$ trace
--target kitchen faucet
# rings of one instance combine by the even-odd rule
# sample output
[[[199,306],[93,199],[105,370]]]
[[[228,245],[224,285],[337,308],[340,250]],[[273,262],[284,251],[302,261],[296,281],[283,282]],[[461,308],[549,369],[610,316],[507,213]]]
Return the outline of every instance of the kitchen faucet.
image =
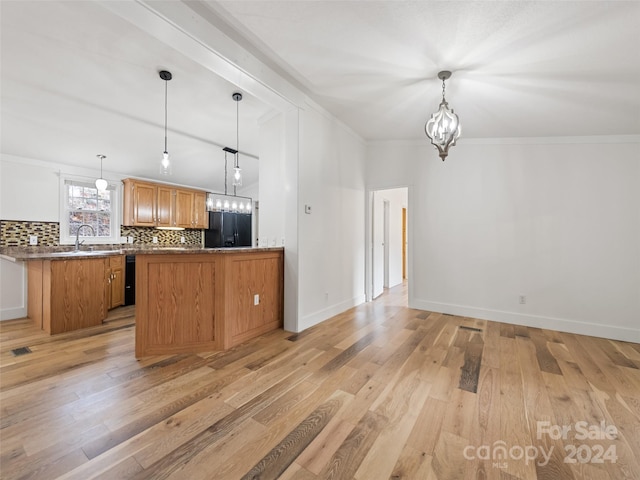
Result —
[[[82,242],[79,242],[79,235],[80,231],[83,227],[87,227],[91,229],[92,234],[95,238],[95,232],[94,228],[90,225],[86,224],[81,224],[77,229],[76,233],[75,248],[76,251],[79,251],[80,247],[81,244],[84,243],[84,239]]]

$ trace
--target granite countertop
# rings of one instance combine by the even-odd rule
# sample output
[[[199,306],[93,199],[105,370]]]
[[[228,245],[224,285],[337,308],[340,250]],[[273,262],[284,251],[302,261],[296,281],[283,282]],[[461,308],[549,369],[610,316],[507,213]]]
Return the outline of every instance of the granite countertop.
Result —
[[[66,246],[50,247],[39,247],[35,246],[25,247],[0,247],[0,257],[10,261],[49,260],[63,260],[107,257],[113,255],[172,254],[204,254],[223,253],[228,254],[248,252],[259,252],[282,251],[285,247],[241,247],[219,248],[205,248],[198,246],[140,246],[126,245],[120,246],[104,245],[94,245],[92,246],[84,246],[78,251],[74,251],[73,247]]]

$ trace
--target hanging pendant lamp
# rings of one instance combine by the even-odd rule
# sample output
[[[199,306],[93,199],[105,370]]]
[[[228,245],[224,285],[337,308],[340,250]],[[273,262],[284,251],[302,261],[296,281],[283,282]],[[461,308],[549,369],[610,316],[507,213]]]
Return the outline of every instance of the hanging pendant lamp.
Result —
[[[237,119],[236,126],[237,135],[236,140],[236,147],[234,173],[233,178],[234,194],[236,193],[235,190],[237,186],[242,186],[242,173],[241,169],[239,165],[239,103],[243,98],[241,93],[236,92],[231,95],[233,99],[236,103],[236,115]]]
[[[159,72],[160,78],[165,81],[165,114],[164,137],[164,150],[162,159],[160,165],[160,173],[163,175],[172,175],[172,168],[167,147],[167,95],[168,83],[172,78],[172,74],[168,71],[163,70]]]
[[[104,155],[98,154],[97,156],[100,160],[100,167],[101,169],[100,174],[100,178],[96,179],[95,184],[96,187],[98,191],[102,192],[107,190],[108,186],[108,182],[103,177],[103,168],[102,170],[103,159],[107,157]]]
[[[449,148],[455,145],[458,138],[460,137],[461,129],[458,116],[454,113],[453,109],[449,109],[448,104],[445,99],[445,80],[451,77],[451,71],[442,71],[438,73],[438,78],[442,80],[442,99],[438,111],[431,115],[431,118],[426,122],[425,129],[426,135],[431,139],[431,143],[438,149],[440,158],[444,161],[448,154]]]

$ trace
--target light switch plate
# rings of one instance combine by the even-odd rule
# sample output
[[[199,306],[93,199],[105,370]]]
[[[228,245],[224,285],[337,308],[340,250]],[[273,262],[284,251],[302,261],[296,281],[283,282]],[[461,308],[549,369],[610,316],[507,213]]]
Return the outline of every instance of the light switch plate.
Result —
[[[29,245],[38,245],[38,236],[36,235],[31,235],[29,238]]]
[[[305,214],[311,214],[311,205],[305,205]]]

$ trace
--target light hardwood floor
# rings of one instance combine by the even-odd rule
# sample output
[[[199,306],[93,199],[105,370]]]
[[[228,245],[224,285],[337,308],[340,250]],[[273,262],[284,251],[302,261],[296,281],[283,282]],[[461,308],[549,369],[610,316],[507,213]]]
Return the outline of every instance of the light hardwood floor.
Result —
[[[103,326],[49,337],[22,320],[0,322],[1,478],[6,479],[233,479],[237,478],[332,479],[577,479],[612,480],[640,478],[640,345],[407,309],[405,286],[394,288],[379,300],[359,306],[296,336],[279,330],[226,351],[134,359],[134,312],[131,307],[116,309]],[[28,345],[32,352],[15,357],[11,350]]]

